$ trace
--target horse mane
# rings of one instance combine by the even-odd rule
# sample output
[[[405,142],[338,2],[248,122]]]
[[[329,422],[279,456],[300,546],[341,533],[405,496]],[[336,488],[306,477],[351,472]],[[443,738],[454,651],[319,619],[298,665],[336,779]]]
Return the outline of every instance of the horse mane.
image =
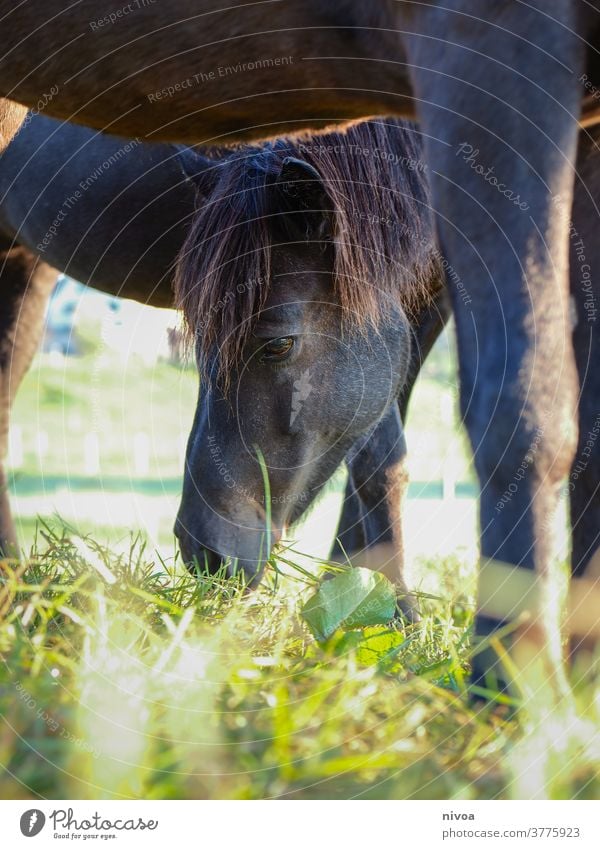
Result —
[[[217,345],[219,352],[219,375],[226,378],[238,362],[252,326],[268,297],[271,275],[271,251],[274,243],[285,241],[275,226],[284,208],[272,188],[287,156],[303,160],[318,170],[333,210],[334,287],[343,311],[357,328],[376,327],[385,313],[386,298],[392,297],[410,315],[427,299],[433,276],[440,273],[431,220],[429,194],[417,127],[407,122],[386,120],[358,123],[345,131],[243,147],[212,160],[212,188],[203,196],[178,259],[174,284],[176,304],[183,312],[189,338],[194,339],[201,368]]]

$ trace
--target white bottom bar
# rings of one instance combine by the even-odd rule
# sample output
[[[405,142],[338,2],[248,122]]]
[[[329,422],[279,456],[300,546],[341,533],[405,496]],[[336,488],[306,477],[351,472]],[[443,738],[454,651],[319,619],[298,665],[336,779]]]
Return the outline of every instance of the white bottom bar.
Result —
[[[282,801],[278,802],[184,801],[78,802],[0,801],[0,845],[9,849],[26,845],[33,847],[60,846],[69,843],[126,847],[162,846],[171,849],[193,845],[218,849],[328,849],[333,846],[348,849],[371,849],[383,844],[390,847],[415,845],[429,849],[457,846],[481,847],[490,846],[522,847],[551,846],[563,849],[595,849],[599,846],[598,825],[599,804],[595,802],[553,801],[482,801],[478,802],[400,801]],[[29,836],[22,833],[21,825],[33,833]]]

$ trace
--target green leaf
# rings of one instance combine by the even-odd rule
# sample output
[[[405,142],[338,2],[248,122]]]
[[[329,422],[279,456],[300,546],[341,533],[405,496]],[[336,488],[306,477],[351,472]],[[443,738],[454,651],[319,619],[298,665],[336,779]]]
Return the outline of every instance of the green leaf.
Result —
[[[397,631],[378,627],[373,627],[365,630],[363,637],[357,649],[356,656],[358,663],[368,666],[375,665],[386,668],[393,666],[396,657],[406,640],[405,635]]]
[[[396,592],[390,581],[383,575],[365,568],[355,568],[324,582],[320,588],[307,602],[300,612],[317,640],[325,641],[339,628],[350,630],[389,622],[394,616],[396,605]]]

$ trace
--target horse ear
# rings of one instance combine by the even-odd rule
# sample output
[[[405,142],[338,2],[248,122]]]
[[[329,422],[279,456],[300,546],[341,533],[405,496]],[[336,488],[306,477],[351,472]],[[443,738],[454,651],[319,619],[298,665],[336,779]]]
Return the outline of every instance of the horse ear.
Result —
[[[202,196],[207,196],[212,190],[217,182],[219,161],[208,158],[200,154],[193,148],[182,145],[178,147],[176,158],[182,170],[184,177],[191,182],[198,194]]]
[[[283,161],[281,170],[275,182],[275,187],[279,201],[278,205],[283,213],[292,214],[290,217],[296,229],[303,225],[308,238],[331,239],[333,224],[333,206],[318,170],[305,161],[292,157],[286,157]]]

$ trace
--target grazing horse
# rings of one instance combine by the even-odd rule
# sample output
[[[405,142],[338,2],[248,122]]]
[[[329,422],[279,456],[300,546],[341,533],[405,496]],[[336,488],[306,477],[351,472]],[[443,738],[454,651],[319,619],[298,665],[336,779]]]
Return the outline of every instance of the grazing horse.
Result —
[[[1,406],[4,460],[11,402],[39,340],[45,302],[60,269],[98,289],[158,306],[172,306],[171,272],[192,216],[196,238],[206,226],[209,243],[219,251],[218,227],[229,204],[245,200],[224,198],[224,180],[234,186],[244,175],[251,180],[260,148],[236,153],[215,150],[212,160],[183,148],[126,142],[44,117],[34,115],[0,158],[0,236],[4,253],[0,279],[7,295],[0,337]],[[307,139],[299,152],[304,158],[313,148],[313,161],[335,173],[341,168],[356,174],[363,195],[358,203],[347,201],[352,179],[337,179],[336,205],[344,201],[344,222],[349,235],[361,233],[360,251],[348,243],[340,255],[353,282],[347,294],[354,295],[362,273],[381,280],[381,293],[365,291],[372,310],[388,307],[385,319],[390,337],[385,346],[373,327],[345,346],[376,375],[381,361],[368,362],[377,349],[388,365],[388,378],[364,374],[371,394],[352,406],[349,389],[358,388],[355,362],[338,357],[337,382],[320,387],[329,404],[339,408],[339,419],[351,425],[333,452],[314,463],[308,457],[307,472],[316,477],[310,493],[288,497],[296,502],[293,519],[305,508],[348,450],[351,470],[337,551],[360,555],[379,542],[393,543],[395,555],[388,564],[390,575],[402,586],[400,507],[405,480],[405,443],[396,395],[403,413],[421,364],[449,310],[443,298],[440,270],[434,254],[426,182],[418,156],[420,148],[415,128],[390,125],[359,126],[347,137],[337,134],[324,139]],[[228,291],[219,291],[224,282],[217,279],[199,336],[211,345],[222,307],[235,308]],[[249,293],[248,310],[269,291],[257,254],[255,278],[251,274],[234,294]],[[4,485],[0,533],[4,547],[15,545],[14,532]],[[250,249],[257,234],[237,227],[226,243],[242,255]],[[331,243],[326,254],[315,244],[301,262],[308,264],[298,283],[313,275],[313,253],[326,267],[331,259]],[[412,343],[409,347],[407,323],[397,299],[396,287],[410,307]],[[231,511],[240,511],[241,490],[227,489]],[[317,431],[304,431],[306,415],[299,410],[297,427],[306,440]],[[205,203],[203,221],[194,216],[197,190]],[[270,256],[266,241],[258,246],[266,263]],[[216,460],[211,467],[214,486],[220,482]],[[282,442],[274,430],[257,436]],[[267,240],[272,232],[268,219],[260,238]],[[373,201],[371,184],[385,183]],[[225,457],[240,446],[221,444]],[[264,148],[264,162],[273,160],[273,148]],[[301,178],[308,165],[295,159]],[[328,420],[316,420],[315,427],[329,429]],[[257,481],[244,480],[248,495]],[[323,276],[324,296],[329,297],[328,281]],[[311,217],[302,206],[297,219]],[[342,323],[330,321],[332,335]],[[391,220],[392,213],[399,214],[400,227]],[[214,523],[218,533],[224,533],[221,520]],[[328,210],[331,222],[342,213]],[[355,315],[363,315],[360,301],[355,306]],[[325,196],[320,187],[315,204]],[[399,252],[390,265],[389,252]],[[362,324],[351,316],[348,324]],[[191,181],[183,168],[194,172]]]
[[[386,542],[390,548],[389,573],[402,588],[402,544],[398,504],[405,484],[404,443],[398,400],[407,385],[410,337],[406,315],[417,316],[424,329],[427,310],[440,321],[434,302],[439,299],[442,272],[434,241],[428,190],[417,127],[391,121],[358,124],[342,135],[333,133],[298,142],[284,140],[258,147],[242,148],[223,159],[208,183],[203,161],[195,178],[194,155],[188,152],[186,165],[199,190],[199,210],[189,230],[177,268],[174,290],[195,344],[201,379],[199,400],[188,445],[182,500],[175,528],[185,559],[244,571],[251,582],[258,580],[274,545],[311,503],[345,457],[351,470],[347,504],[359,509],[342,520],[342,542],[351,550]],[[415,354],[422,355],[429,331],[425,330]],[[361,547],[355,543],[359,529],[364,535]]]
[[[577,431],[586,433],[587,421],[577,409],[581,359],[575,356],[569,325],[569,238],[579,126],[592,127],[600,120],[597,52],[600,15],[598,0],[555,0],[550,15],[545,0],[487,4],[469,0],[366,3],[360,0],[263,0],[247,5],[172,0],[169,4],[141,2],[130,12],[100,14],[94,0],[72,4],[51,0],[14,4],[1,0],[0,15],[8,47],[0,63],[0,94],[54,114],[122,133],[156,138],[218,142],[254,138],[385,114],[416,116],[424,133],[434,216],[457,326],[462,408],[481,485],[482,586],[486,583],[486,567],[497,561],[547,575],[553,546],[549,526],[556,507],[559,487],[577,457]],[[20,117],[6,114],[0,128],[9,136]],[[479,617],[478,629],[482,635],[499,624]],[[517,475],[518,485],[500,511],[496,509]],[[592,543],[581,568],[585,569],[592,556]],[[464,309],[463,293],[467,292],[471,309]]]

